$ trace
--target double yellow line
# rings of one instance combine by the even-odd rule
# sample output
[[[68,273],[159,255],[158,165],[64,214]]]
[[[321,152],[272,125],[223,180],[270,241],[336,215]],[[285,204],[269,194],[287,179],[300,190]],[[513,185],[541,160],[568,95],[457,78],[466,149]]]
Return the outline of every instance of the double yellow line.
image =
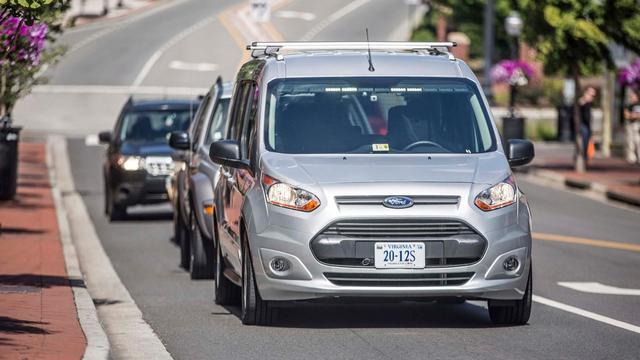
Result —
[[[556,234],[542,233],[534,232],[532,235],[535,240],[551,241],[582,245],[603,248],[640,252],[640,244],[627,243],[615,241],[594,239],[571,236],[568,236]]]
[[[249,52],[246,50],[245,46],[255,39],[246,39],[233,23],[230,19],[233,14],[238,13],[243,7],[248,6],[248,2],[243,2],[243,3],[231,6],[221,12],[218,16],[220,22],[230,35],[234,41],[242,51],[242,57],[239,66],[249,60],[250,56]],[[271,22],[257,24],[269,36],[272,41],[282,41],[285,39],[280,32],[275,28]],[[272,6],[272,12],[273,12],[291,2],[293,0],[281,0]]]

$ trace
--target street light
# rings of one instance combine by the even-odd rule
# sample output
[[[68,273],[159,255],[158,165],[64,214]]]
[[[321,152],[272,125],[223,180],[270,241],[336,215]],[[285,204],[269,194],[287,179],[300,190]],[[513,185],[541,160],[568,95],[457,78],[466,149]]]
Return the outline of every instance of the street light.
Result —
[[[517,11],[511,11],[509,15],[505,18],[505,29],[507,33],[512,39],[510,48],[511,50],[511,57],[514,61],[519,59],[519,38],[522,32],[523,24],[522,19]],[[516,84],[511,83],[510,88],[510,117],[515,117],[514,110],[515,112],[516,88]]]
[[[510,83],[510,86],[509,116],[503,119],[503,139],[506,145],[508,139],[519,138],[524,138],[524,130],[525,126],[523,117],[516,116],[515,111],[516,93],[517,85],[513,79]],[[523,21],[518,12],[512,10],[505,20],[505,29],[507,33],[511,38],[511,56],[512,60],[519,60],[519,38],[522,32],[523,25]]]

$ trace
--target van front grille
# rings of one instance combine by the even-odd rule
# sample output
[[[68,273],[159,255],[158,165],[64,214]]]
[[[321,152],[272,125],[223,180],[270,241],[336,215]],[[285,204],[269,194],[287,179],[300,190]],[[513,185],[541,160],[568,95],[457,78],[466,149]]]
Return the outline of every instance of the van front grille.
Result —
[[[448,273],[410,274],[369,273],[338,273],[328,272],[323,274],[331,283],[341,286],[365,286],[388,287],[408,287],[425,286],[430,287],[453,286],[465,285],[473,276],[474,272]]]
[[[475,231],[465,224],[461,222],[453,220],[350,220],[336,222],[323,231],[321,235],[339,235],[351,237],[398,238],[414,238],[437,237],[460,235],[468,235],[475,234]]]
[[[357,219],[337,221],[328,226],[311,240],[312,252],[319,261],[328,265],[354,267],[374,267],[374,247],[376,242],[421,242],[425,244],[425,267],[442,267],[463,266],[473,264],[479,261],[485,252],[487,241],[470,226],[461,221],[449,219]]]

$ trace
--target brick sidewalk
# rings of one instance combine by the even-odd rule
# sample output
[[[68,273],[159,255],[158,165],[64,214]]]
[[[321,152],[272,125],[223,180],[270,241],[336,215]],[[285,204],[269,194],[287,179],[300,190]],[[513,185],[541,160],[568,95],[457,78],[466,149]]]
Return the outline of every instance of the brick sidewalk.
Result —
[[[80,359],[84,352],[86,342],[78,320],[71,286],[83,286],[82,279],[69,279],[66,274],[65,265],[45,158],[45,146],[41,143],[29,143],[21,142],[18,193],[15,200],[0,203],[0,359]]]
[[[583,174],[576,173],[573,169],[573,145],[561,144],[552,144],[536,143],[536,157],[531,167],[534,171],[543,172],[547,175],[551,174],[563,180],[566,185],[578,188],[589,189],[605,194],[609,198],[625,202],[633,205],[640,206],[640,166],[627,164],[623,159],[615,158],[595,158],[590,161],[587,172]]]

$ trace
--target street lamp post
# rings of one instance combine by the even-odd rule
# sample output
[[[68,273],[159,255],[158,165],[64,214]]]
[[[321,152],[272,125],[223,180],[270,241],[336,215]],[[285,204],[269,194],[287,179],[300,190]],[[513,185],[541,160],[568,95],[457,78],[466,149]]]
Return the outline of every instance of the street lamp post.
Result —
[[[514,61],[519,59],[519,38],[521,34],[523,26],[523,22],[518,12],[512,11],[505,20],[505,29],[507,33],[511,38],[511,43],[510,47],[511,51],[511,57]],[[515,111],[516,89],[516,84],[511,83],[510,86],[510,106],[509,104],[510,117],[515,117]]]
[[[503,119],[503,145],[507,150],[508,140],[511,139],[520,139],[525,137],[525,119],[521,116],[516,116],[515,105],[518,85],[516,79],[512,79],[509,81],[510,88],[509,115]],[[511,40],[511,57],[514,61],[519,59],[519,38],[521,34],[523,26],[523,22],[518,12],[512,11],[505,20],[505,29]]]

